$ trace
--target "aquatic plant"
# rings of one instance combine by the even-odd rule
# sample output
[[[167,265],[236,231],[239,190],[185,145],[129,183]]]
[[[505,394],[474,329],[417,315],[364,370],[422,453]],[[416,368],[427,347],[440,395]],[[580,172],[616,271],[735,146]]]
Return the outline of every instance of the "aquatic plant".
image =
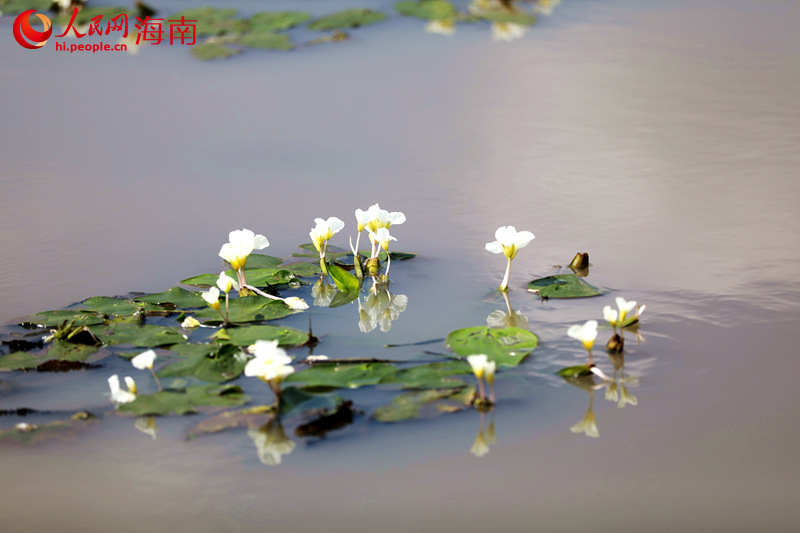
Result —
[[[495,233],[496,240],[485,245],[485,249],[490,252],[496,254],[503,253],[507,259],[507,265],[504,277],[499,288],[499,290],[504,292],[508,290],[511,262],[517,254],[520,249],[528,245],[535,237],[531,232],[527,231],[518,232],[514,226],[502,226],[497,229]]]

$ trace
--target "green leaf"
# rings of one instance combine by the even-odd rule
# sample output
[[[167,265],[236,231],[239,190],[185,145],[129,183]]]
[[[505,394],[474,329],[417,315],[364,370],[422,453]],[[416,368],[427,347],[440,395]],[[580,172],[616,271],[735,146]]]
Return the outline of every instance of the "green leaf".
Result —
[[[348,9],[315,20],[308,25],[309,29],[317,31],[325,31],[337,29],[355,28],[383,21],[387,18],[385,14],[368,9]]]
[[[119,405],[118,412],[131,413],[139,416],[176,414],[181,415],[196,412],[198,408],[203,406],[224,407],[230,407],[242,405],[250,399],[243,394],[241,387],[230,385],[208,385],[189,387],[183,391],[167,390],[148,395],[138,396],[136,400],[130,403]]]
[[[177,344],[186,342],[186,338],[178,328],[149,324],[140,325],[136,324],[119,324],[110,326],[91,326],[90,330],[105,344],[109,345],[130,344],[136,347],[143,347],[147,348]]]
[[[271,256],[264,254],[258,254],[254,253],[249,255],[247,261],[245,268],[245,270],[265,269],[277,269],[283,262],[282,258]],[[229,270],[229,272],[234,272],[233,270]],[[236,279],[234,274],[233,278]]]
[[[234,33],[241,33],[245,31],[248,23],[244,20],[235,18],[236,13],[236,9],[220,9],[212,7],[201,7],[199,8],[193,8],[181,11],[165,18],[165,27],[168,28],[170,21],[174,21],[179,22],[182,16],[187,21],[195,21],[195,32],[198,37],[205,36],[216,36]],[[205,45],[206,43],[194,46],[193,50]]]
[[[159,309],[157,305],[142,303],[137,303],[131,300],[118,298],[100,296],[96,296],[83,301],[81,305],[83,309],[87,308],[91,310],[111,316],[118,316],[133,315],[140,309],[152,310]]]
[[[563,378],[576,378],[588,376],[593,375],[588,365],[577,365],[563,368],[558,371],[557,370],[557,374]]]
[[[247,356],[236,347],[228,344],[213,355],[199,355],[178,360],[163,368],[156,374],[160,377],[167,378],[185,376],[194,376],[203,381],[215,383],[222,383],[239,377],[242,373],[247,362]]]
[[[360,286],[359,280],[353,274],[334,264],[330,264],[327,269],[340,291],[345,292],[358,291]]]
[[[401,15],[410,16],[426,20],[442,20],[453,19],[457,13],[457,9],[452,3],[445,0],[408,0],[395,3],[395,8]]]
[[[174,287],[165,292],[155,294],[151,294],[135,298],[136,301],[157,304],[172,304],[178,308],[182,308],[203,307],[207,305],[201,296],[199,292],[191,291],[178,287]]]
[[[219,344],[205,343],[183,343],[169,346],[169,350],[173,351],[178,355],[182,357],[214,356],[215,356],[223,346]]]
[[[241,427],[261,427],[272,419],[274,415],[274,406],[255,406],[238,410],[228,411],[208,418],[199,422],[185,431],[186,438],[190,439],[195,438],[200,435],[216,433],[230,429]]]
[[[392,365],[387,363],[339,364],[326,364],[318,363],[311,367],[291,375],[287,377],[286,382],[304,382],[307,388],[323,387],[334,388],[345,388],[354,389],[362,386],[373,385],[379,383],[395,372],[396,368]]]
[[[191,47],[191,54],[202,61],[207,61],[215,59],[224,59],[237,54],[241,52],[241,49],[230,47],[218,42],[207,41]]]
[[[293,328],[268,325],[253,325],[224,329],[227,335],[230,343],[239,346],[249,346],[253,344],[258,340],[278,340],[280,346],[298,346],[304,344],[308,341],[309,337],[307,333]]]
[[[291,42],[290,36],[286,34],[262,31],[256,32],[249,32],[242,35],[236,42],[244,46],[255,48],[273,50],[281,50],[286,51],[294,49],[294,46]]]
[[[343,292],[338,290],[336,294],[328,305],[329,308],[334,308],[342,306],[347,304],[357,299],[359,292],[357,291],[349,291]]]
[[[0,356],[0,371],[23,370],[35,369],[39,365],[51,359],[50,356],[35,355],[28,352],[19,351]]]
[[[266,12],[256,13],[248,19],[249,29],[261,32],[270,32],[279,31],[291,28],[306,22],[311,19],[311,14],[306,12],[298,11],[284,11],[280,12]]]
[[[266,321],[284,317],[292,314],[292,310],[281,301],[269,299],[258,295],[249,296],[231,299],[229,303],[229,320],[234,323],[242,323],[258,321]],[[202,319],[212,321],[221,321],[221,315],[215,310],[209,307],[197,311],[195,315],[197,319]],[[220,303],[220,309],[224,314],[225,310],[225,306],[224,301]]]
[[[268,268],[264,269],[258,269],[246,270],[246,280],[248,284],[257,287],[264,287],[270,285],[280,285],[289,283],[297,280],[290,270],[286,269],[281,269]],[[203,274],[195,276],[180,281],[181,284],[197,286],[202,288],[215,286],[220,274]],[[229,270],[224,273],[235,280],[237,279],[237,273],[233,270]],[[205,302],[201,300],[204,306]]]
[[[407,393],[394,398],[389,406],[378,407],[373,414],[373,418],[380,422],[396,422],[418,418],[423,415],[423,409],[427,406],[435,406],[429,416],[466,408],[469,404],[469,400],[474,392],[474,388],[469,387],[464,390],[445,389],[441,390],[434,389]]]
[[[100,314],[91,311],[71,310],[52,310],[38,313],[20,322],[23,325],[31,325],[45,327],[57,327],[66,321],[73,322],[73,326],[92,325],[100,324],[104,322],[104,317]]]
[[[446,338],[447,345],[458,355],[465,356],[476,354],[486,354],[490,361],[494,361],[501,366],[512,367],[517,365],[537,347],[538,337],[530,331],[519,328],[511,327],[499,329],[491,329],[485,326],[460,329],[452,332]]]
[[[298,277],[307,277],[316,276],[321,274],[321,269],[318,262],[311,263],[309,262],[301,262],[284,265],[281,268],[288,270]]]
[[[538,291],[539,296],[551,298],[576,298],[596,296],[602,294],[601,290],[591,285],[574,274],[560,274],[534,280],[528,284],[528,291]]]
[[[47,352],[48,358],[66,361],[74,361],[81,362],[85,361],[98,350],[98,346],[92,346],[84,344],[76,344],[65,341],[54,341],[50,346]]]
[[[400,383],[406,389],[453,388],[461,388],[466,386],[465,382],[451,377],[457,375],[471,374],[471,369],[467,361],[444,361],[419,365],[406,369],[402,369],[384,379],[381,383]]]

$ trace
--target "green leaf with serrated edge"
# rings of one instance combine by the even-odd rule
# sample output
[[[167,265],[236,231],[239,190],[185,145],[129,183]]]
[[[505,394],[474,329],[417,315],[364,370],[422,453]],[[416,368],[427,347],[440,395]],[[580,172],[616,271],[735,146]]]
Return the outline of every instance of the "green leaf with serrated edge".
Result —
[[[217,42],[211,42],[208,41],[192,46],[190,51],[193,56],[203,61],[207,61],[215,59],[224,59],[240,53],[241,49],[237,48],[233,48]]]
[[[267,269],[260,269],[246,270],[246,281],[249,285],[257,287],[264,287],[270,285],[283,285],[297,280],[290,270],[286,269],[277,269],[269,268]],[[220,274],[203,274],[195,276],[180,281],[181,284],[197,286],[203,288],[215,286]],[[238,279],[236,271],[229,270],[224,273],[236,281]]]
[[[602,290],[591,285],[574,274],[560,274],[532,280],[528,285],[528,291],[538,291],[539,296],[551,298],[576,298],[597,296],[602,294]]]
[[[229,303],[229,320],[234,323],[242,323],[271,320],[284,317],[294,313],[291,309],[281,301],[271,299],[256,295],[231,299]],[[195,315],[198,320],[205,320],[213,322],[222,322],[221,315],[215,310],[210,307],[196,311]],[[225,304],[223,299],[220,303],[220,310],[225,313]]]
[[[189,387],[182,391],[166,390],[152,394],[139,396],[133,402],[119,405],[118,411],[122,413],[129,413],[139,416],[153,415],[158,416],[173,414],[183,415],[196,412],[200,407],[232,407],[242,405],[250,399],[243,394],[241,387],[230,385],[212,385]]]
[[[252,15],[248,20],[248,25],[251,31],[266,31],[271,32],[289,29],[304,23],[311,19],[311,14],[306,12],[298,11],[283,11],[279,12],[262,12]]]
[[[150,294],[135,298],[135,301],[157,304],[172,304],[178,308],[182,308],[203,307],[207,305],[198,291],[190,291],[180,287],[174,287],[162,293]]]
[[[249,346],[254,344],[258,340],[278,340],[280,346],[298,346],[304,344],[308,341],[309,337],[308,333],[293,328],[268,325],[254,325],[231,328],[227,328],[225,331],[228,337],[228,342],[238,346]]]
[[[410,368],[402,369],[384,379],[381,383],[400,383],[404,389],[462,388],[468,384],[458,379],[455,379],[451,376],[463,375],[472,373],[470,366],[466,361],[445,361],[418,365]]]
[[[592,375],[589,365],[577,365],[563,368],[556,372],[558,375],[564,378],[576,378],[588,376]]]
[[[306,387],[312,387],[347,388],[352,389],[364,386],[377,384],[395,372],[396,368],[392,365],[387,363],[365,363],[361,364],[318,364],[286,377],[286,382],[304,382]]]
[[[100,324],[104,322],[104,317],[96,312],[76,310],[55,310],[38,313],[21,321],[20,325],[30,325],[46,327],[57,327],[61,325],[65,322],[72,322],[73,326],[92,325]]]
[[[218,353],[212,356],[206,355],[201,355],[180,359],[159,370],[157,376],[166,378],[186,376],[193,376],[203,381],[215,383],[222,383],[239,377],[242,373],[247,362],[248,358],[237,346],[228,345],[220,349]]]
[[[510,367],[516,366],[529,354],[534,350],[538,343],[538,337],[530,331],[513,327],[497,329],[491,329],[485,326],[474,327],[461,329],[451,332],[446,339],[447,344],[457,355],[466,356],[477,354],[486,354],[490,361],[495,361],[498,365]]]
[[[90,326],[90,330],[105,344],[109,345],[130,344],[136,347],[144,347],[148,348],[183,343],[187,340],[178,328],[149,324],[140,325],[136,324],[118,324],[111,326]]]
[[[395,8],[401,15],[410,16],[426,20],[442,20],[453,19],[457,13],[456,7],[451,3],[445,0],[408,0],[395,3]]]
[[[353,274],[334,264],[329,264],[328,269],[329,273],[333,279],[340,291],[345,292],[358,291],[360,286],[359,280]]]
[[[349,9],[316,19],[309,24],[308,28],[315,31],[327,31],[337,29],[355,28],[383,21],[387,18],[385,14],[368,9]]]

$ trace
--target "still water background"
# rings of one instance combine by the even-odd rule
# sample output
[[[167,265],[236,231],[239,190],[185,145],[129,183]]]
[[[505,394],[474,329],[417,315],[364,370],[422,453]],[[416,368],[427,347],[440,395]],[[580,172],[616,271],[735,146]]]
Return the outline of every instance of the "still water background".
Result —
[[[525,365],[500,375],[495,420],[498,443],[481,459],[468,453],[480,425],[477,411],[385,427],[362,417],[354,426],[320,441],[301,441],[279,466],[262,466],[245,431],[181,441],[188,419],[161,419],[158,439],[150,440],[125,419],[105,416],[101,426],[80,440],[0,451],[4,490],[0,514],[2,531],[83,531],[110,527],[122,531],[277,529],[287,531],[550,531],[597,530],[787,531],[800,526],[796,502],[798,479],[797,349],[800,169],[800,42],[793,31],[800,7],[791,1],[599,2],[566,1],[521,41],[508,46],[492,43],[485,25],[462,25],[453,39],[423,34],[421,21],[401,19],[355,31],[350,42],[281,54],[250,51],[232,60],[201,64],[179,47],[151,47],[138,55],[29,52],[14,44],[8,17],[0,22],[2,85],[0,164],[0,321],[5,324],[35,311],[58,308],[92,295],[164,290],[188,275],[220,269],[217,251],[231,229],[246,227],[269,236],[271,254],[287,256],[306,238],[314,217],[340,216],[353,229],[353,210],[378,202],[409,217],[396,231],[398,249],[419,252],[419,258],[392,266],[393,292],[409,296],[409,306],[387,333],[360,334],[354,308],[312,313],[321,342],[317,354],[388,356],[383,344],[436,339],[459,327],[484,324],[488,313],[505,305],[489,294],[502,278],[503,260],[482,250],[500,224],[533,231],[537,238],[513,261],[511,302],[526,315],[542,343]],[[639,378],[638,405],[619,409],[596,392],[597,440],[568,431],[585,413],[588,395],[551,377],[557,367],[581,361],[581,348],[564,334],[568,325],[593,318],[617,295],[649,304],[643,323],[644,344],[630,343],[626,365]],[[84,373],[12,376],[17,391],[0,399],[1,408],[107,409],[105,377],[129,367],[110,357],[102,370]],[[612,291],[599,299],[543,303],[524,291],[525,282],[553,271],[580,250],[591,253],[591,281]],[[237,2],[243,14],[266,9],[307,8],[322,13],[353,4],[310,2]],[[268,401],[268,393],[243,382],[256,400]],[[388,354],[399,358],[420,354],[417,348]],[[292,317],[288,324],[302,327],[306,317]]]

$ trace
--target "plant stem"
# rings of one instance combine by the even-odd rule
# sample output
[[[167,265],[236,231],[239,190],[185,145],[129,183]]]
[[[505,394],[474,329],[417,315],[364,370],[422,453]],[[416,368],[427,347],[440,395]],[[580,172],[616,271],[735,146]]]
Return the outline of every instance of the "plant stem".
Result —
[[[508,258],[506,271],[502,282],[500,288],[501,291],[505,292],[508,290],[508,286],[510,274],[511,260],[512,259]]]

